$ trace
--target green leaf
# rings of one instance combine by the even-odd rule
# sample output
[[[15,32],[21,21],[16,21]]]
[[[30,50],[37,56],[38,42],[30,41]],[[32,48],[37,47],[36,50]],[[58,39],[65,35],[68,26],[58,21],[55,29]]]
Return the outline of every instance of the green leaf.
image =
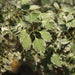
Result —
[[[75,18],[74,17],[74,16],[70,14],[68,15],[66,21],[67,19],[67,22]]]
[[[61,9],[62,9],[63,12],[69,12],[69,14],[72,10],[73,9],[69,6],[65,5],[63,5]]]
[[[54,25],[54,23],[53,22],[49,22],[49,24],[47,21],[47,25],[46,23],[45,28],[48,28],[46,29],[51,30]]]
[[[40,16],[40,18],[45,19],[49,19],[50,17],[50,13],[41,13]]]
[[[52,63],[58,66],[61,66],[61,62],[60,57],[58,54],[53,54],[53,56],[51,58]]]
[[[24,28],[29,26],[21,19],[19,23],[18,24],[17,28],[22,27]]]
[[[59,6],[57,2],[55,2],[54,5],[55,8],[58,9],[59,9]]]
[[[4,68],[8,70],[10,70],[10,66],[4,65]]]
[[[50,33],[45,30],[42,30],[41,32],[40,30],[41,36],[45,41],[50,42],[51,40],[51,35],[49,34]]]
[[[4,35],[5,35],[10,32],[9,31],[9,30],[5,30],[1,33]]]
[[[14,35],[11,31],[9,34],[9,39],[13,39],[13,35]]]
[[[45,42],[41,39],[35,38],[34,42],[33,43],[33,47],[36,51],[41,52],[39,51],[44,52],[45,50],[45,46],[46,46]]]
[[[47,64],[47,65],[50,71],[51,69],[52,71],[52,65],[51,64]]]
[[[3,58],[3,62],[5,65],[8,61],[9,63],[9,60],[5,58]]]
[[[50,18],[50,20],[55,18],[56,13],[51,10],[48,10],[47,12]]]
[[[68,44],[70,41],[67,39],[62,39],[60,40],[61,44]]]
[[[30,8],[30,10],[35,10],[41,8],[37,5],[31,5]]]
[[[44,20],[46,21],[42,21],[42,26],[46,28],[48,30],[52,30],[54,26],[54,22],[49,22],[49,20]]]
[[[70,22],[66,23],[66,25],[68,28],[68,29],[72,27],[75,27],[75,19]]]
[[[64,24],[64,21],[60,18],[58,18],[58,23],[60,24]]]
[[[25,4],[29,2],[30,1],[32,0],[21,0],[21,4]]]
[[[35,12],[37,13],[33,12],[29,15],[30,19],[31,22],[35,22],[39,21],[38,16],[39,18],[39,13]]]
[[[29,50],[31,45],[31,40],[27,32],[25,31],[27,30],[22,30],[20,34],[19,33],[20,41],[22,44],[25,50]]]

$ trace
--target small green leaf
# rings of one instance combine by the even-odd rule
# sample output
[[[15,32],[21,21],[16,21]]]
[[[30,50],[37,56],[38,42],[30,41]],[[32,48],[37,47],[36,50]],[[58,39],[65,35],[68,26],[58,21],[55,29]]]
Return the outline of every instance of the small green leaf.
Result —
[[[9,30],[5,30],[1,33],[4,35],[5,35],[10,32],[9,31]]]
[[[52,71],[52,65],[51,64],[47,64],[47,65],[50,71],[51,69]]]
[[[39,21],[38,16],[39,18],[39,13],[33,13],[35,12],[32,13],[29,15],[30,19],[31,22],[35,22]]]
[[[62,9],[63,12],[71,12],[72,10],[73,9],[69,6],[63,5],[61,9]]]
[[[5,58],[3,58],[3,62],[5,65],[8,61],[9,63],[9,60]]]
[[[51,40],[51,35],[49,34],[50,33],[45,30],[41,30],[43,31],[40,31],[42,37],[45,41],[50,42]]]
[[[61,66],[61,62],[60,57],[58,54],[53,54],[53,56],[51,58],[52,63],[58,66]]]
[[[74,17],[74,16],[70,14],[68,15],[66,21],[67,19],[67,22],[75,18]]]
[[[55,8],[58,9],[59,9],[59,6],[57,2],[55,2],[54,5]]]
[[[55,18],[56,13],[51,10],[49,10],[46,12],[50,14],[48,14],[50,18],[49,19],[51,20]]]
[[[40,18],[45,19],[49,19],[50,17],[50,13],[41,13],[40,16]]]
[[[58,18],[58,23],[60,24],[64,24],[64,21],[60,18]]]
[[[40,52],[40,51],[44,52],[45,50],[45,46],[46,46],[45,42],[41,39],[35,38],[34,42],[33,43],[33,47],[36,51]]]
[[[62,39],[60,40],[61,44],[68,44],[70,41],[67,39]]]
[[[35,10],[41,8],[37,5],[31,5],[30,8],[30,10]]]
[[[9,39],[13,39],[13,33],[11,31],[9,34]]]
[[[10,70],[10,66],[4,65],[4,68],[8,70]]]
[[[72,27],[75,27],[75,19],[70,22],[66,23],[66,25],[68,28],[68,29]]]
[[[21,4],[25,4],[29,2],[30,1],[32,0],[21,0]]]
[[[42,21],[42,26],[46,28],[48,30],[52,30],[54,26],[54,22],[49,22],[49,20],[46,20]]]
[[[17,27],[19,28],[20,27],[27,27],[28,26],[21,18],[20,22],[19,22]]]
[[[53,22],[49,22],[49,24],[47,21],[47,25],[46,23],[45,28],[48,28],[46,29],[51,30],[54,25],[54,23]]]
[[[20,41],[22,44],[25,50],[29,50],[31,45],[31,40],[27,32],[25,31],[27,30],[22,30],[19,36],[20,37]]]

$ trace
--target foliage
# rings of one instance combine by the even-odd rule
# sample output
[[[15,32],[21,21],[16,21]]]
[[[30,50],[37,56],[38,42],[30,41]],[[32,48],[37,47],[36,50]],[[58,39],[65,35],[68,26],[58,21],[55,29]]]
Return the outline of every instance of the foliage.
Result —
[[[67,75],[73,75],[75,72],[75,35],[75,8],[73,4],[72,5],[65,3],[57,1],[50,2],[50,0],[43,0],[39,1],[31,0],[22,0],[12,1],[14,2],[4,0],[0,2],[0,68],[1,72],[3,72],[7,69],[8,70],[10,70],[10,66],[9,66],[13,58],[19,59],[20,60],[25,61],[29,63],[31,60],[33,70],[35,71],[39,69],[40,69],[42,74],[45,75],[54,75],[58,74],[63,75],[69,74]]]

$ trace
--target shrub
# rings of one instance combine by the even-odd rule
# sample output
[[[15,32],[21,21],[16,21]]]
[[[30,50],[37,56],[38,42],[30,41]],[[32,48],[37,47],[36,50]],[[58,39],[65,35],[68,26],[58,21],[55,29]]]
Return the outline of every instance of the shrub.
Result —
[[[48,75],[51,74],[55,75],[56,74],[66,75],[68,72],[68,75],[71,74],[73,75],[75,71],[75,50],[74,52],[75,46],[75,10],[74,6],[69,4],[59,2],[55,2],[55,1],[51,3],[49,1],[51,0],[48,0],[48,2],[45,0],[44,1],[42,0],[41,3],[30,0],[19,0],[15,2],[8,1],[3,3],[2,1],[0,4],[0,63],[0,68],[1,72],[4,72],[6,70],[10,70],[10,66],[9,66],[12,61],[12,59],[16,59],[15,58],[19,60],[25,61],[31,65],[34,71],[39,70],[37,69],[41,70],[42,74]]]

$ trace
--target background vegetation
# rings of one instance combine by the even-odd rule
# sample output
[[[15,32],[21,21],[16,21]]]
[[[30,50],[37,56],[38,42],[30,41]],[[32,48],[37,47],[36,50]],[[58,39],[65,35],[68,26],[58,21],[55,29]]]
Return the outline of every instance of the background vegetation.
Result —
[[[13,59],[24,61],[28,63],[32,68],[33,70],[38,72],[39,75],[41,74],[44,75],[75,75],[75,0],[0,0],[0,70],[1,72],[5,72],[6,70],[10,70],[11,67],[10,64],[11,63]]]

